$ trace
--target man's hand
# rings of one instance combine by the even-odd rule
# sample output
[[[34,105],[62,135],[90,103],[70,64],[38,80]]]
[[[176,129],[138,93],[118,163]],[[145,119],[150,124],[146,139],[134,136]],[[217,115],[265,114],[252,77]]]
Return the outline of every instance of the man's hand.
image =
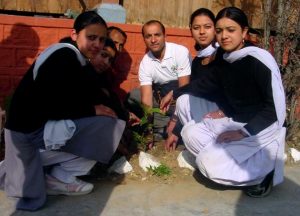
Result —
[[[172,133],[170,136],[168,136],[167,140],[165,142],[165,150],[169,152],[170,151],[171,151],[175,150],[177,146],[178,138],[175,134]]]
[[[166,113],[168,110],[173,99],[173,91],[170,91],[168,94],[163,97],[160,104],[160,108],[163,113]]]
[[[96,105],[95,108],[96,113],[97,117],[99,115],[112,117],[117,118],[117,116],[115,112],[110,108],[101,104],[102,105]]]
[[[237,130],[233,131],[227,131],[220,134],[217,138],[216,142],[219,143],[228,143],[234,141],[238,141],[246,137],[247,137],[247,133],[246,135],[242,130]]]

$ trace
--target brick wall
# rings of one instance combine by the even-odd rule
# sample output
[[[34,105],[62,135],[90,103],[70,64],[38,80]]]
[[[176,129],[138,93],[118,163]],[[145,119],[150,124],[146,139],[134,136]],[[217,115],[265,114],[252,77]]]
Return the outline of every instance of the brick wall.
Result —
[[[48,18],[38,17],[28,17],[8,15],[0,15],[0,105],[3,106],[3,102],[5,97],[10,94],[17,85],[22,77],[41,51],[51,44],[58,42],[63,37],[68,36],[73,24],[73,20],[65,19]],[[128,52],[122,53],[124,59],[117,62],[119,66],[118,75],[118,83],[122,91],[120,93],[123,97],[125,93],[138,86],[138,79],[137,74],[140,61],[146,50],[141,33],[141,25],[118,24],[112,23],[122,29],[128,34],[128,39],[124,49]],[[166,28],[167,37],[167,41],[174,42],[184,45],[193,52],[194,39],[191,38],[189,29]]]

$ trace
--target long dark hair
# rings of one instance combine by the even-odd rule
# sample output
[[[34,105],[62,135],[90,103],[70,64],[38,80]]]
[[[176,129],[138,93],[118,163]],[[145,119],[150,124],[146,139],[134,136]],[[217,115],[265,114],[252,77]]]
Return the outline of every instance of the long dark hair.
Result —
[[[240,25],[243,30],[245,27],[249,27],[248,23],[248,19],[246,15],[241,9],[234,7],[227,7],[225,8],[224,8],[220,11],[218,13],[216,17],[216,22],[222,18],[226,17],[234,21]]]
[[[197,16],[205,16],[209,17],[214,24],[215,26],[216,21],[215,14],[214,16],[213,12],[206,8],[200,8],[196,10],[191,14],[190,18],[190,22],[189,24],[190,28],[192,28],[192,24],[194,20]],[[194,46],[195,50],[199,51],[201,48],[199,44],[197,43],[196,42]],[[215,40],[214,42],[213,40],[212,44],[215,48]]]
[[[94,11],[86,11],[82,13],[76,18],[76,19],[74,23],[73,28],[75,29],[76,33],[78,33],[87,26],[91,24],[100,24],[106,27],[107,29],[107,25],[104,19],[98,14]]]

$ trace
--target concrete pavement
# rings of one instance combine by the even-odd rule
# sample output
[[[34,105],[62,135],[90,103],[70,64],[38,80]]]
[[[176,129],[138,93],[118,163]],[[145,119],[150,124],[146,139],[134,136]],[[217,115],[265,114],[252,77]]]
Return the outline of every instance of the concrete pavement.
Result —
[[[3,216],[11,215],[15,216],[48,216],[52,215],[59,216],[97,216],[101,215],[106,216],[146,216],[159,215],[166,216],[177,215],[190,216],[199,215],[220,216],[234,215],[239,216],[256,215],[289,216],[300,215],[300,165],[286,166],[285,171],[285,179],[284,183],[274,188],[270,196],[263,198],[252,198],[248,197],[238,190],[227,190],[213,189],[206,187],[196,175],[190,176],[183,181],[168,184],[164,183],[159,183],[121,179],[118,182],[114,181],[97,181],[94,192],[88,195],[72,197],[60,196],[49,196],[48,202],[44,208],[36,212],[15,211],[13,208],[14,202],[6,197],[3,191],[0,191],[0,215]]]

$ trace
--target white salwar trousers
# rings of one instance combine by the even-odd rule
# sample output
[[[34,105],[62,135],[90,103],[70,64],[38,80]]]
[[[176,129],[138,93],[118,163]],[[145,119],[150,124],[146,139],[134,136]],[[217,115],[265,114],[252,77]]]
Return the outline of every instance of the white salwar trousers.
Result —
[[[186,147],[196,158],[196,163],[201,173],[210,179],[220,184],[236,186],[243,186],[259,184],[268,173],[275,169],[274,180],[274,185],[283,181],[283,158],[284,146],[285,128],[278,127],[276,122],[256,135],[247,137],[241,140],[228,143],[216,143],[217,136],[226,131],[242,129],[245,123],[237,122],[227,117],[218,119],[204,118],[204,115],[210,112],[218,110],[217,105],[202,98],[196,97],[189,95],[183,95],[177,99],[176,109],[176,113],[179,119],[184,126],[181,132],[183,141]]]
[[[95,165],[96,161],[77,156],[73,154],[65,152],[46,150],[40,150],[40,153],[43,166],[55,165],[51,168],[51,170],[49,174],[52,176],[65,183],[71,183],[75,181],[76,180],[76,176],[80,176],[88,174],[92,167]]]

